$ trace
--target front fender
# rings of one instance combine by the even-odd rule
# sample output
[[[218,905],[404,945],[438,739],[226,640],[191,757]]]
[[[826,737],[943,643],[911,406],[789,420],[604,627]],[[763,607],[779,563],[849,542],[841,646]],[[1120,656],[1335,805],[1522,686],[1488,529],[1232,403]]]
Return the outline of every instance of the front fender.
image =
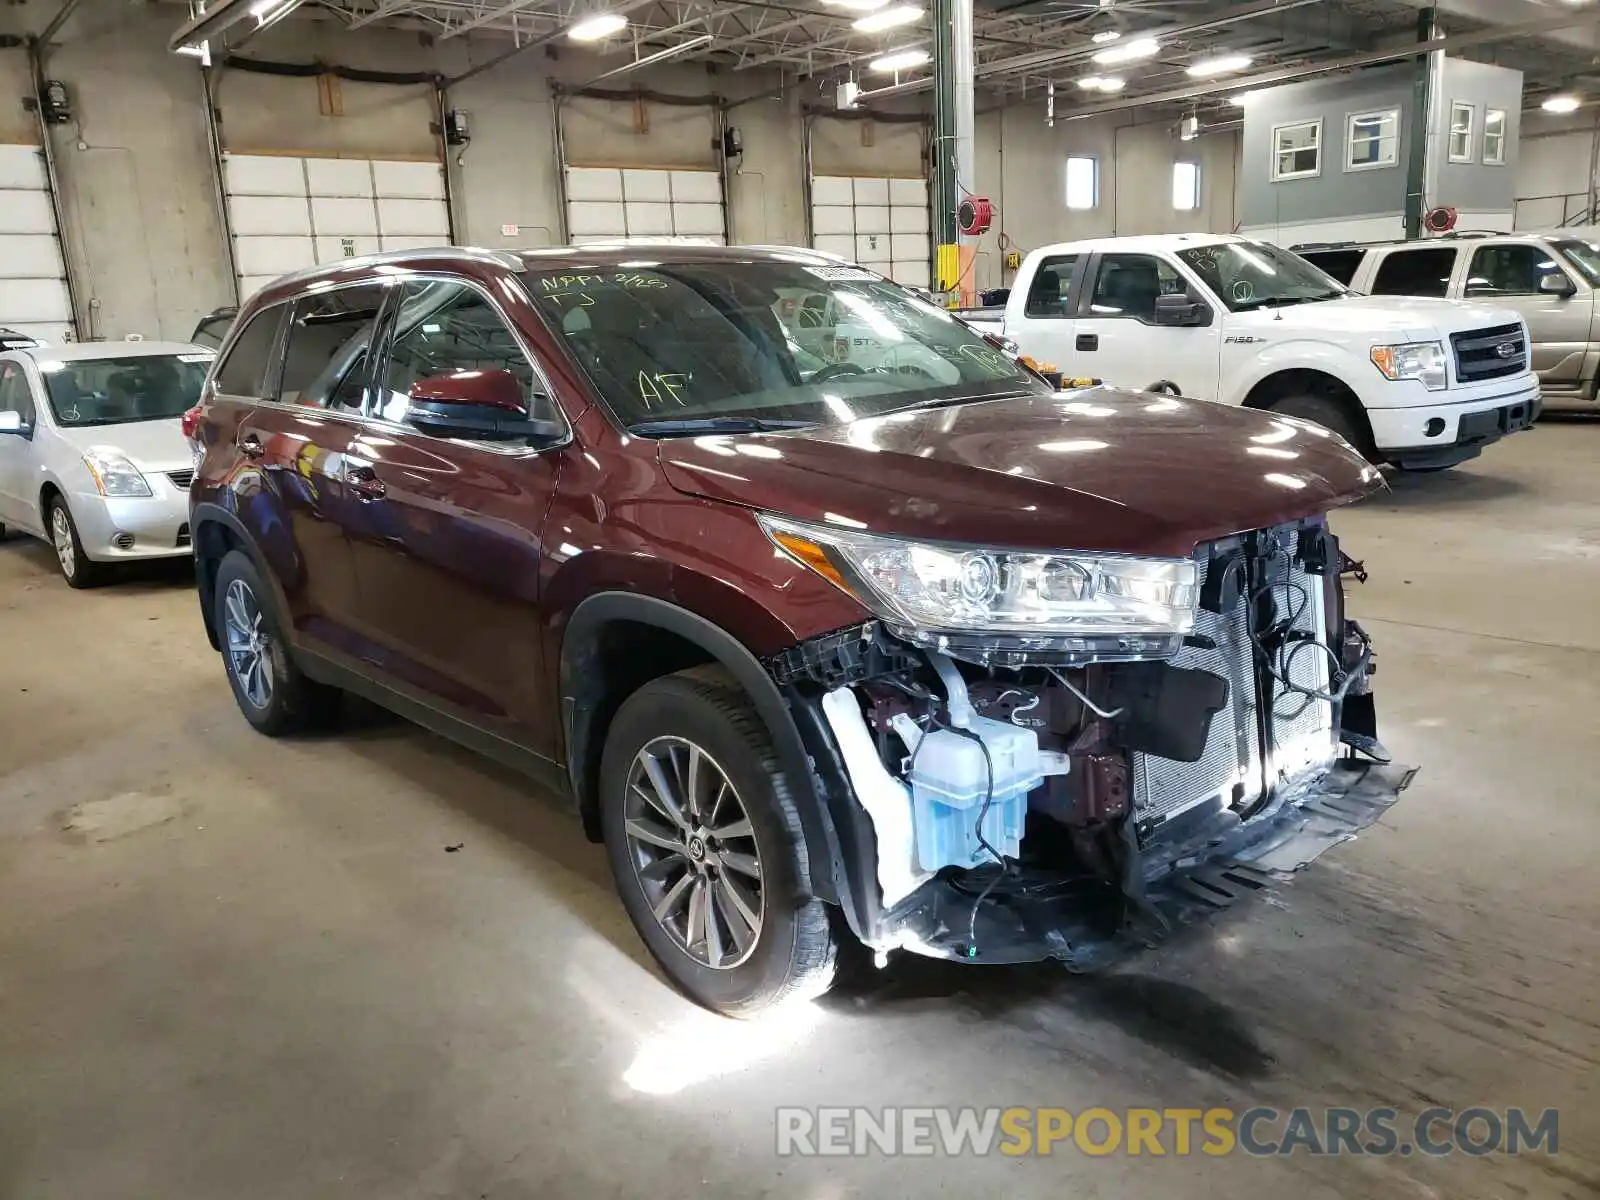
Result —
[[[1376,385],[1384,382],[1370,362],[1358,357],[1347,347],[1308,336],[1274,343],[1258,350],[1247,361],[1224,372],[1222,399],[1231,404],[1243,404],[1254,388],[1270,376],[1286,371],[1311,370],[1330,376],[1354,393],[1364,408],[1374,407]],[[1234,348],[1224,344],[1224,354]]]

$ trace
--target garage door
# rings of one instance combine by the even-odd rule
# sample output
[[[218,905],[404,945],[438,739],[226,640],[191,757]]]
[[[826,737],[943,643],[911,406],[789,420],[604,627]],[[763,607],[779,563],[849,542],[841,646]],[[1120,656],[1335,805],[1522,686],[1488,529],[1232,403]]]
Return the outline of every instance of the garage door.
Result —
[[[820,175],[812,178],[812,243],[815,249],[836,253],[873,268],[906,286],[930,287],[932,255],[927,183],[922,178],[906,178]]]
[[[567,167],[568,230],[574,245],[621,238],[680,237],[723,243],[725,234],[720,178],[715,171],[670,169]]]
[[[11,328],[48,342],[70,341],[74,334],[70,299],[42,153],[36,145],[0,145],[0,327]]]
[[[442,245],[451,241],[442,165],[435,161],[322,157],[228,153],[224,157],[225,190],[242,300],[287,271],[376,252]]]

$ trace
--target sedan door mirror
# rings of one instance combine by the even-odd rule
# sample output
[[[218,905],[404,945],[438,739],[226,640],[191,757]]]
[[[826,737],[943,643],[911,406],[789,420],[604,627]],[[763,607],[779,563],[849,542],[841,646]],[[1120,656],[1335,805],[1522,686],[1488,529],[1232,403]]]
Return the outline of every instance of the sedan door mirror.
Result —
[[[26,437],[31,434],[31,426],[23,420],[22,415],[15,411],[0,411],[0,434],[6,434]]]
[[[504,441],[521,439],[550,445],[560,440],[564,431],[556,421],[531,417],[521,383],[507,370],[457,370],[420,379],[409,390],[405,420],[431,436]]]
[[[1169,294],[1156,297],[1154,312],[1155,324],[1162,326],[1205,326],[1211,323],[1211,311],[1209,306],[1187,294]]]
[[[1541,275],[1538,284],[1538,291],[1542,294],[1570,297],[1576,293],[1576,287],[1566,275],[1559,271],[1550,271]]]

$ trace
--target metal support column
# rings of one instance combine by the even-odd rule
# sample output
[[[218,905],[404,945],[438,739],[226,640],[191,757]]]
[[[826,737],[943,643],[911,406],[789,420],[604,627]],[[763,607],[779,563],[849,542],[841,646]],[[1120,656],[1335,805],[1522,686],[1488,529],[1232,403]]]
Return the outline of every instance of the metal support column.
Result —
[[[1428,160],[1434,149],[1430,144],[1430,128],[1433,98],[1433,55],[1420,53],[1414,61],[1412,98],[1408,137],[1407,181],[1405,205],[1405,235],[1408,239],[1420,237],[1424,212]],[[1425,44],[1436,38],[1436,8],[1428,7],[1418,12],[1417,40]]]
[[[933,0],[932,11],[934,102],[934,122],[932,168],[932,218],[936,249],[935,288],[942,292],[952,292],[958,287],[960,272],[956,210],[959,194],[956,159],[957,131],[957,95],[955,33],[955,10],[960,0]]]

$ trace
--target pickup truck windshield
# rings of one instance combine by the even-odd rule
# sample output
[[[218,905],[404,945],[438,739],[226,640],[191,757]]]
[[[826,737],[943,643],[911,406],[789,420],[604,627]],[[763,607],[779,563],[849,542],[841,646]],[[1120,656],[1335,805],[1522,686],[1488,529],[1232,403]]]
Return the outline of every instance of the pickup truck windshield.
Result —
[[[770,261],[639,263],[578,273],[532,272],[522,278],[527,291],[624,427],[654,438],[725,429],[839,424],[913,407],[1048,390],[1047,386],[942,309],[859,268]]]
[[[1591,286],[1600,286],[1600,243],[1573,239],[1554,241],[1551,244],[1566,260],[1577,268]]]
[[[1267,243],[1221,243],[1178,251],[1178,257],[1195,272],[1232,311],[1239,312],[1260,308],[1335,299],[1347,294],[1347,289],[1299,256]]]
[[[51,361],[41,359],[38,364],[52,411],[59,426],[75,428],[177,418],[198,402],[212,354],[198,351],[192,354],[170,355],[144,355],[116,358]]]

